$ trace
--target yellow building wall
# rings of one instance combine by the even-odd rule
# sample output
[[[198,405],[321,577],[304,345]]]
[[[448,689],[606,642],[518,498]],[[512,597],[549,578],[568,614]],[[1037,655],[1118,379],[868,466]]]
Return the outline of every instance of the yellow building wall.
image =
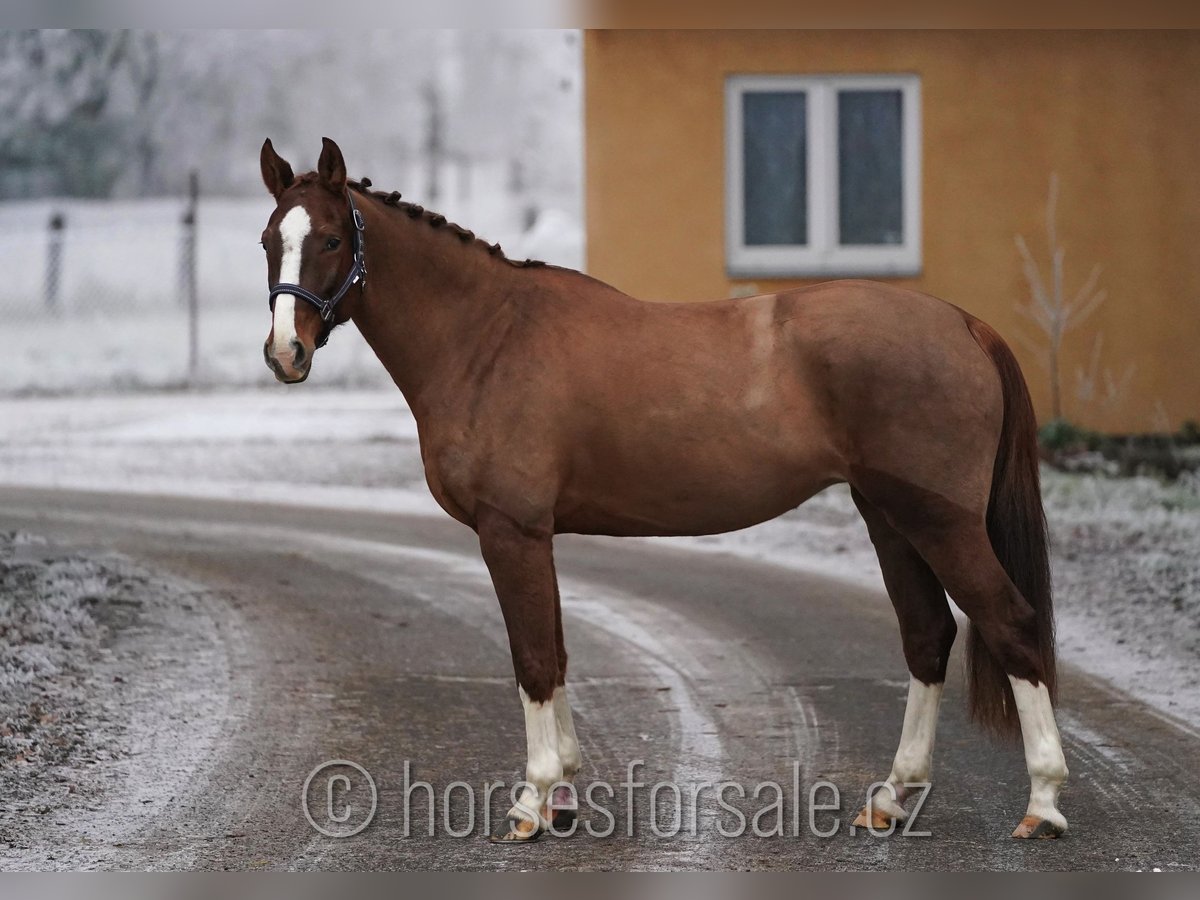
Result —
[[[812,280],[738,280],[727,276],[724,255],[724,79],[732,73],[915,73],[921,76],[923,127],[923,273],[891,280],[947,299],[991,323],[1009,339],[1021,361],[1043,421],[1049,414],[1049,378],[1017,333],[1037,334],[1016,310],[1029,295],[1014,237],[1020,233],[1047,270],[1045,211],[1050,174],[1059,175],[1058,231],[1065,253],[1065,286],[1071,297],[1098,262],[1107,299],[1087,321],[1065,338],[1062,382],[1066,417],[1090,426],[1123,432],[1150,431],[1200,417],[1200,32],[919,32],[813,32],[589,31],[585,37],[587,271],[636,296],[677,302],[772,291]],[[1129,388],[1113,402],[1079,399],[1077,375],[1089,371],[1097,336],[1103,336],[1097,373],[1119,376],[1135,366]]]

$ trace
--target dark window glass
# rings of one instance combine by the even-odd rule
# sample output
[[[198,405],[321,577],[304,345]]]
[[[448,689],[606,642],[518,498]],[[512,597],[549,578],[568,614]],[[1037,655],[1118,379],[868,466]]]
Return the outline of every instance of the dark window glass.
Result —
[[[807,95],[799,91],[761,92],[749,91],[742,94],[743,154],[744,241],[746,245],[802,245],[808,243],[807,126]]]
[[[898,90],[842,90],[838,94],[839,242],[844,245],[894,245],[903,243],[902,146],[902,93]]]

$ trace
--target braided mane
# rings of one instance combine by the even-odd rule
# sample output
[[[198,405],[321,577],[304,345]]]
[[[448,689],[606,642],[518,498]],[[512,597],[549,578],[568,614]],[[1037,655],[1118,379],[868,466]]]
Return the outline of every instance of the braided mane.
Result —
[[[377,199],[414,219],[419,219],[435,229],[443,229],[458,237],[463,244],[475,244],[484,249],[491,255],[512,266],[521,268],[544,267],[546,263],[534,259],[514,260],[506,256],[499,243],[489,243],[476,236],[474,232],[448,220],[445,216],[434,212],[414,203],[402,200],[399,191],[385,192],[370,189],[372,184],[370,178],[364,177],[357,181],[351,180],[347,182],[348,187],[363,195]],[[311,177],[314,181],[317,177],[313,174],[302,176],[300,180]]]

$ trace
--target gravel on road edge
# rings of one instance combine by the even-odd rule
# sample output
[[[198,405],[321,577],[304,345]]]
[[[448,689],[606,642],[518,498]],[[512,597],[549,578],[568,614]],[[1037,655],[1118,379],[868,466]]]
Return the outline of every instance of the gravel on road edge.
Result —
[[[0,534],[0,792],[0,868],[33,870],[105,867],[124,836],[132,834],[167,804],[179,802],[197,768],[207,763],[231,705],[230,650],[236,635],[221,598],[197,586],[151,572],[113,553],[94,554],[57,546],[36,535],[19,532]]]

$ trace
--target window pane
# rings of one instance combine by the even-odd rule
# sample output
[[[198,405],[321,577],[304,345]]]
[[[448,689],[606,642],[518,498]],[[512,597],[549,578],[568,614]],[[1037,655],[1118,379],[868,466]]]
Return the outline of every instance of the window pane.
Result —
[[[840,244],[894,245],[903,243],[902,148],[902,93],[898,90],[844,90],[838,92],[838,148]]]
[[[803,91],[769,92],[748,91],[742,95],[743,111],[743,154],[744,242],[748,245],[795,245],[808,243],[807,198],[807,96]]]

